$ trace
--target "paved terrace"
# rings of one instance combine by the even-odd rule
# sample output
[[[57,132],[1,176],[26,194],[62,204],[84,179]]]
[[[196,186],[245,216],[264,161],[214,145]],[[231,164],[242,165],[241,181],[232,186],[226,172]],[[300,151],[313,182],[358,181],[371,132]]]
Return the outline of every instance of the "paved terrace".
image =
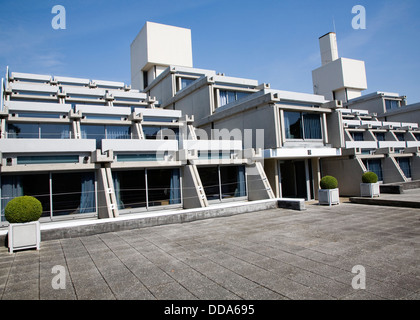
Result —
[[[358,205],[346,202],[332,208],[307,203],[307,211],[294,211],[283,209],[275,209],[184,223],[113,232],[67,239],[42,241],[40,251],[30,250],[9,254],[6,247],[0,247],[0,299],[13,299],[235,299],[420,299],[420,209]],[[357,264],[366,268],[366,290],[354,290],[351,285],[354,275],[351,271]],[[57,290],[52,287],[53,276],[52,268],[57,265],[64,266],[66,278],[66,288]]]

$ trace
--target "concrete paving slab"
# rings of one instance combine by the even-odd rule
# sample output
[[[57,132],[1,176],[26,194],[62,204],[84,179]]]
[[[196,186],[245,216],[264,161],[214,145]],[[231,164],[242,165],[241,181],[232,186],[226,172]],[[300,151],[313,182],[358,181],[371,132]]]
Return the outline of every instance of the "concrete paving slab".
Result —
[[[34,299],[39,300],[133,300],[177,299],[186,300],[225,300],[248,299],[280,300],[284,299],[321,300],[339,299],[348,300],[413,299],[418,301],[420,288],[419,247],[420,239],[420,209],[372,206],[346,203],[331,208],[308,203],[304,212],[281,209],[274,209],[186,223],[157,226],[47,241],[42,241],[40,250],[25,250],[10,254],[5,247],[0,248],[0,298],[4,300]],[[352,286],[352,280],[355,276],[351,268],[360,264],[366,268],[366,290],[355,290]],[[57,265],[64,267],[66,289],[57,290],[52,287],[53,276],[52,268]]]

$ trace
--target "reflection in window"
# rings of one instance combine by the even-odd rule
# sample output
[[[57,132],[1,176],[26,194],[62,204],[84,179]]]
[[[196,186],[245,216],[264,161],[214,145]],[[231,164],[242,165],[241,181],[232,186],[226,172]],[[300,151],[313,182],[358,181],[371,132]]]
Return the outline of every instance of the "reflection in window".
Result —
[[[245,168],[244,166],[229,166],[221,167],[218,166],[214,167],[205,167],[197,168],[203,185],[206,196],[208,200],[221,200],[230,198],[245,197],[246,195]]]
[[[179,128],[167,128],[159,126],[144,126],[143,124],[143,132],[146,139],[165,140],[178,140],[179,134]]]
[[[319,114],[306,113],[294,112],[290,112],[284,111],[284,121],[286,137],[288,139],[297,139],[318,140],[322,139],[321,119]]]
[[[364,141],[364,133],[362,132],[351,132],[351,135],[354,141]]]
[[[387,111],[398,109],[400,106],[400,101],[394,100],[385,100],[386,108]]]
[[[380,159],[366,159],[362,160],[366,168],[369,172],[374,172],[378,177],[378,181],[383,181],[382,163]]]
[[[96,203],[95,176],[93,172],[73,173],[32,174],[25,175],[2,176],[1,187],[1,192],[2,196],[1,203],[1,209],[2,221],[4,221],[4,209],[8,202],[14,198],[25,195],[36,197],[41,202],[43,209],[42,217],[53,217],[74,214],[92,213],[96,212]]]
[[[397,157],[396,159],[400,167],[404,174],[407,178],[411,178],[412,177],[411,168],[410,158],[406,157]]]
[[[385,133],[381,132],[379,132],[375,133],[375,134],[377,141],[385,141]]]
[[[119,210],[128,209],[177,204],[181,204],[181,197],[180,174],[179,169],[146,169],[148,170],[125,171],[113,171],[113,180],[115,192]]]
[[[219,93],[219,107],[220,107],[238,100],[240,100],[250,95],[251,94],[250,92],[238,91],[234,91],[220,90]]]
[[[8,138],[38,139],[40,138],[45,139],[70,139],[70,124],[61,124],[33,123],[8,123]]]

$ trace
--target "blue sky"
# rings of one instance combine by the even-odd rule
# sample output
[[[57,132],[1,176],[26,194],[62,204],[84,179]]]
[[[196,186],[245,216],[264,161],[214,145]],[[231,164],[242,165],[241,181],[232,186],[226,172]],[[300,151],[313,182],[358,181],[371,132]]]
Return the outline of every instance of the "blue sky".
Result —
[[[334,21],[338,39],[339,56],[366,61],[368,89],[364,94],[376,91],[398,92],[407,96],[409,103],[420,102],[420,35],[420,0],[343,0],[339,1],[279,0],[159,0],[139,1],[129,0],[109,1],[79,0],[41,1],[25,0],[0,0],[0,75],[4,74],[7,65],[11,71],[46,74],[130,82],[130,44],[147,20],[192,29],[194,67],[214,70],[232,76],[255,79],[261,82],[270,83],[272,88],[284,90],[312,93],[311,71],[321,65],[318,38],[334,29]],[[366,9],[367,30],[353,30],[351,23],[354,16],[351,12],[354,5],[363,5]],[[52,7],[59,4],[66,8],[66,30],[54,30],[51,25],[54,15],[51,11]]]

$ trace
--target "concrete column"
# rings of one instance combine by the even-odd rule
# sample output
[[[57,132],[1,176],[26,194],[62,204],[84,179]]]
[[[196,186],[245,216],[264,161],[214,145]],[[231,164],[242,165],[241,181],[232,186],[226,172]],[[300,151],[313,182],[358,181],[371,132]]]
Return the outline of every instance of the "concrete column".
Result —
[[[182,179],[183,183],[182,187],[183,195],[183,205],[184,209],[201,208],[208,207],[208,202],[204,190],[196,165],[186,165],[181,169],[182,175]]]
[[[246,166],[246,172],[248,191],[248,200],[251,201],[261,200],[268,199],[275,199],[276,197],[267,178],[262,165],[259,161],[254,163]]]
[[[407,180],[399,166],[394,157],[390,156],[389,157],[385,157],[383,163],[383,171],[384,183],[386,184],[391,183],[402,182],[406,182]]]
[[[320,165],[319,163],[320,159],[318,158],[314,158],[310,160],[312,165],[312,172],[314,191],[314,196],[317,201],[319,199],[319,195],[320,182],[321,178]]]

